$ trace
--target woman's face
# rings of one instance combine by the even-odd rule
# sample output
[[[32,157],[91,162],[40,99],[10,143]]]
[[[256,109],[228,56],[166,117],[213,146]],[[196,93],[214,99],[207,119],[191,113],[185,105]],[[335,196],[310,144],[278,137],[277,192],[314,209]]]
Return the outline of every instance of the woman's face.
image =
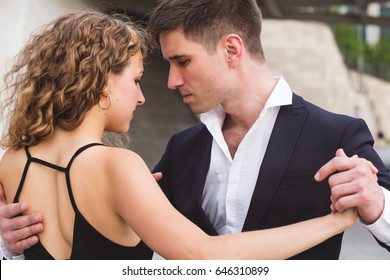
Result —
[[[111,96],[111,105],[107,112],[109,116],[106,126],[106,130],[112,132],[123,133],[128,131],[136,106],[144,104],[145,100],[140,85],[140,81],[144,72],[143,63],[143,58],[141,52],[139,52],[132,57],[123,71],[119,74],[115,74],[111,72],[108,75],[107,91]]]

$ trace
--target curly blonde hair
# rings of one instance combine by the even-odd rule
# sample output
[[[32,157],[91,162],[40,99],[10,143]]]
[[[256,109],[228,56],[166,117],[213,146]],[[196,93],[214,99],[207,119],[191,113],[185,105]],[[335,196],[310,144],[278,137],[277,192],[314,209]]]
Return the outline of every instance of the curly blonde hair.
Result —
[[[34,35],[16,57],[16,61],[9,72],[4,76],[4,88],[1,92],[2,102],[2,112],[9,111],[8,126],[3,136],[2,147],[19,149],[24,146],[34,146],[51,136],[56,126],[69,130],[77,128],[84,119],[86,114],[94,105],[98,103],[107,83],[107,75],[110,71],[119,74],[134,55],[140,50],[145,57],[147,50],[147,37],[143,29],[124,16],[114,16],[92,11],[63,15],[44,28],[40,34]]]

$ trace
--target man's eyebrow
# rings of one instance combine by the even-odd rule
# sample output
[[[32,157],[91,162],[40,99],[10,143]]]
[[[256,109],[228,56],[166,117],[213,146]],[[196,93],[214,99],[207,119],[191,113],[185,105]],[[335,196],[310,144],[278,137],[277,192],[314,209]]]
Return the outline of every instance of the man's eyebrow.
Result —
[[[187,56],[185,55],[174,55],[169,57],[166,59],[171,60],[177,60],[185,58],[187,58]]]

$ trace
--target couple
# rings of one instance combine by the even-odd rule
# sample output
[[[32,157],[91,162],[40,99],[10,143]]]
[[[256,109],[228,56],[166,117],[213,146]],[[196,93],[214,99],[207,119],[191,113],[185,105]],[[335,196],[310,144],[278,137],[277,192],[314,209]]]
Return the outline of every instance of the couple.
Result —
[[[384,247],[389,248],[387,209],[385,203],[390,185],[390,176],[372,147],[373,141],[364,121],[327,112],[307,102],[292,92],[283,78],[272,76],[266,65],[260,39],[261,14],[254,0],[225,1],[211,0],[171,0],[161,2],[151,15],[148,28],[170,65],[168,86],[179,91],[194,113],[200,114],[201,123],[172,137],[162,158],[153,171],[164,174],[158,186],[143,161],[133,152],[101,145],[102,131],[127,132],[135,107],[144,103],[140,82],[143,72],[143,59],[147,51],[147,35],[131,22],[94,12],[75,13],[61,17],[26,45],[8,76],[9,105],[14,106],[4,144],[8,149],[0,163],[0,181],[4,187],[8,202],[24,201],[28,203],[10,204],[0,209],[0,224],[4,241],[12,253],[24,252],[26,259],[151,259],[152,249],[167,259],[205,258],[262,259],[338,259],[343,231],[353,223],[357,214]],[[26,215],[11,218],[22,212]]]

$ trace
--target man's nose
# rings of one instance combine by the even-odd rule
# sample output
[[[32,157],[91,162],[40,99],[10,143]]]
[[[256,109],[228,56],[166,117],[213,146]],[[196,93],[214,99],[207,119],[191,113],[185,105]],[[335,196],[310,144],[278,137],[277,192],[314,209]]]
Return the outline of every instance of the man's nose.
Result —
[[[182,77],[179,72],[171,67],[169,71],[168,81],[167,85],[169,89],[173,90],[178,88],[183,85],[183,81]]]

